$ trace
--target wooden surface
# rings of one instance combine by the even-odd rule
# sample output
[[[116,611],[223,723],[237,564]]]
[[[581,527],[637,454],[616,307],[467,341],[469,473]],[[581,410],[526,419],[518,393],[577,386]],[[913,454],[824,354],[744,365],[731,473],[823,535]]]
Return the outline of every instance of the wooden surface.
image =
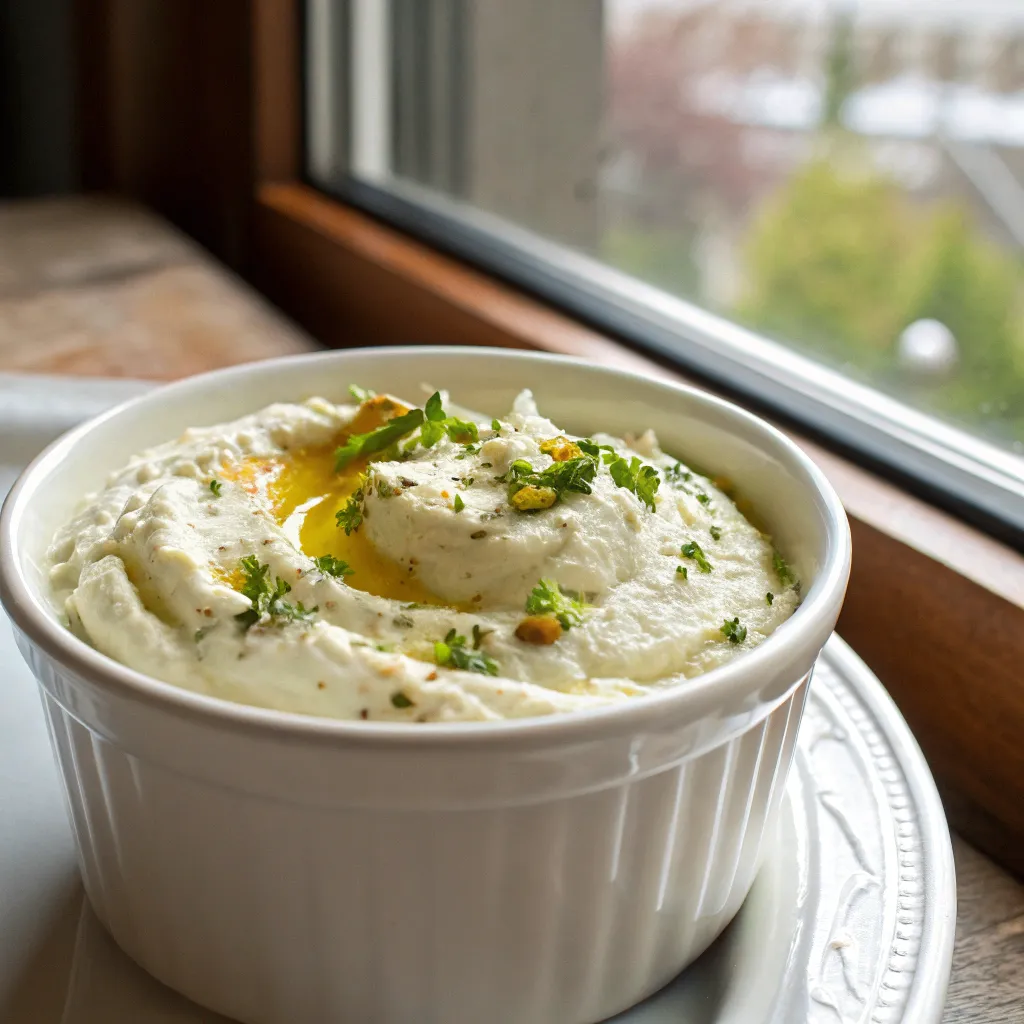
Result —
[[[0,370],[168,379],[215,367],[318,347],[254,294],[155,218],[131,206],[78,199],[0,206]],[[1024,887],[963,840],[954,839],[959,907],[954,967],[944,1021],[948,1024],[1024,1024]],[[519,319],[495,296],[500,312],[524,330]],[[332,340],[350,340],[341,324],[332,324]],[[614,346],[604,355],[621,360],[633,358]],[[584,337],[563,326],[567,342]]]
[[[319,347],[188,240],[137,207],[106,200],[62,199],[0,205],[0,370],[155,379],[171,379],[240,362],[312,350]]]

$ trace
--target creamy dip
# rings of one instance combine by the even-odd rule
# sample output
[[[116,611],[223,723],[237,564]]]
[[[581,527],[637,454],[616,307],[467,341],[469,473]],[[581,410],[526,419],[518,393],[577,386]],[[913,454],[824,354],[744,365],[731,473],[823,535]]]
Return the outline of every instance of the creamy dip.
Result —
[[[421,408],[353,388],[358,403],[337,405],[316,397],[300,404],[276,404],[231,423],[188,430],[178,439],[133,458],[57,534],[49,552],[51,586],[75,634],[119,662],[169,683],[235,702],[332,718],[423,722],[535,716],[594,707],[681,684],[762,642],[799,604],[799,584],[770,541],[737,510],[724,481],[713,482],[661,451],[652,432],[633,439],[570,436],[541,414],[527,391],[501,421],[455,410],[437,393]]]

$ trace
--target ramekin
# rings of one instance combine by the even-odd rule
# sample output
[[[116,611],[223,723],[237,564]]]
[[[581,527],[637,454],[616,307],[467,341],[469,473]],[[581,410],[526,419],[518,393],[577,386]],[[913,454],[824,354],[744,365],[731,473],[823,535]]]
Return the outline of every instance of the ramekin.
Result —
[[[40,688],[88,896],[98,916],[125,952],[157,978],[204,1006],[250,1023],[578,1024],[604,1019],[658,990],[710,944],[739,908],[750,887],[782,797],[813,666],[838,617],[850,568],[850,538],[841,503],[818,469],[782,433],[740,409],[691,388],[567,359],[512,351],[415,347],[348,351],[258,363],[200,376],[154,391],[69,432],[38,457],[14,486],[0,518],[0,595]],[[84,495],[138,450],[176,436],[186,427],[228,420],[277,400],[297,400],[316,394],[340,401],[349,382],[415,398],[424,382],[449,388],[458,403],[500,415],[523,386],[532,388],[545,412],[572,432],[657,430],[664,448],[710,472],[730,476],[798,570],[805,596],[797,612],[761,646],[684,685],[609,708],[526,720],[413,726],[325,720],[236,705],[170,686],[114,662],[68,633],[50,607],[42,563],[51,535]]]

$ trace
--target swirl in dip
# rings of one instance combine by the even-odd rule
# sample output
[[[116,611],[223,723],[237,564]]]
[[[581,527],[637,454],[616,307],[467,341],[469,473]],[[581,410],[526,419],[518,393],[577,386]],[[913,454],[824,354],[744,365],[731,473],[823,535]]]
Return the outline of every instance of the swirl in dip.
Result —
[[[723,489],[662,452],[651,432],[629,442],[604,435],[573,438],[540,414],[527,391],[500,422],[445,408],[445,396],[434,394],[423,409],[352,388],[357,404],[335,405],[318,397],[299,404],[276,404],[234,422],[198,429],[132,459],[56,536],[49,552],[51,584],[74,632],[109,657],[166,682],[235,702],[334,718],[425,722],[534,716],[587,708],[677,685],[755,646],[791,615],[799,602],[799,585],[768,537],[749,523]]]

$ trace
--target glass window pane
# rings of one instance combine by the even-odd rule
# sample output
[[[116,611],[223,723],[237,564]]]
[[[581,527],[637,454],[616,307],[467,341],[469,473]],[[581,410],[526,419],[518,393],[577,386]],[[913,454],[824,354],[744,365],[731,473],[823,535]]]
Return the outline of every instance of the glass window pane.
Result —
[[[1024,5],[1014,0],[563,0],[351,0],[351,53],[337,55],[352,66],[349,170],[358,177],[406,179],[541,234],[776,339],[852,377],[1020,452],[1024,445]]]

